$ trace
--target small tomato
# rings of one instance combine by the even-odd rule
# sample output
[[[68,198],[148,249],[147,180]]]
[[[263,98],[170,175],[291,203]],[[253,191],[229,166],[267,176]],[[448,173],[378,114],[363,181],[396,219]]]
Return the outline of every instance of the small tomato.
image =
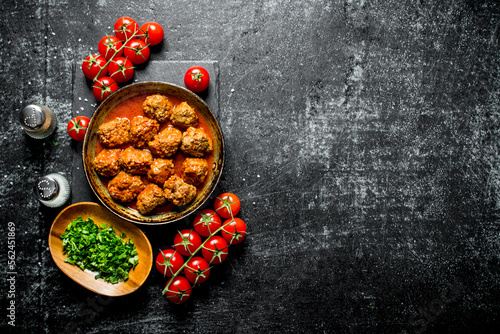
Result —
[[[70,121],[67,126],[67,131],[69,135],[72,139],[77,141],[81,141],[84,139],[85,135],[89,122],[90,121],[88,117],[82,116],[77,116],[70,120]]]

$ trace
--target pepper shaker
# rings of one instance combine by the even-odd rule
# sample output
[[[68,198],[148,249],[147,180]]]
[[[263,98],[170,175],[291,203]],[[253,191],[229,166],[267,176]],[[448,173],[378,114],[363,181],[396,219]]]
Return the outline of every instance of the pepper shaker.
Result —
[[[43,139],[51,135],[54,131],[57,123],[55,114],[48,108],[44,106],[32,104],[27,106],[21,111],[20,116],[20,121],[23,128],[28,135],[34,138],[39,139]]]
[[[70,196],[70,187],[69,183],[65,177],[58,173],[54,173],[41,177],[38,179],[34,189],[39,201],[44,205],[48,207],[54,208],[59,207],[66,203]]]

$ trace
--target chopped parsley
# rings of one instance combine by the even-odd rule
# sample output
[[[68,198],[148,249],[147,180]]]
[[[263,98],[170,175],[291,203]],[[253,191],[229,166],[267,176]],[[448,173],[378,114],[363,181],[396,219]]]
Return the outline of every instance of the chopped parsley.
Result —
[[[112,227],[105,224],[96,225],[90,217],[84,220],[80,216],[69,224],[61,237],[63,241],[63,252],[68,255],[64,262],[76,265],[82,270],[87,269],[98,273],[94,279],[102,278],[107,282],[114,284],[128,279],[130,269],[133,269],[138,263],[138,254],[135,246],[132,240],[124,241],[125,235],[118,236]]]

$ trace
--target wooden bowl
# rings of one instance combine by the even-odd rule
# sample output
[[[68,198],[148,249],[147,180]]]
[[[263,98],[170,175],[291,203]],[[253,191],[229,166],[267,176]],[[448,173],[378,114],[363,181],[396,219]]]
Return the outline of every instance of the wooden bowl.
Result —
[[[90,121],[83,144],[82,154],[85,173],[90,186],[103,205],[116,215],[128,221],[139,224],[152,225],[170,223],[181,219],[197,210],[209,197],[215,188],[222,172],[224,160],[224,144],[221,130],[212,112],[202,99],[187,89],[173,84],[161,82],[142,82],[126,86],[108,97],[96,110]],[[122,102],[130,98],[141,95],[151,95],[153,94],[170,95],[185,101],[200,112],[205,119],[213,135],[214,162],[203,188],[199,190],[195,199],[185,206],[175,208],[175,210],[170,212],[148,215],[143,215],[136,210],[112,198],[101,178],[93,168],[93,161],[96,155],[96,147],[98,139],[97,132],[99,127],[114,108]]]
[[[143,232],[135,225],[121,219],[114,215],[108,210],[102,206],[96,203],[86,202],[72,204],[61,211],[52,224],[48,239],[49,247],[52,257],[57,266],[70,278],[82,286],[98,294],[109,296],[121,296],[134,292],[144,283],[148,276],[152,267],[153,259],[151,244]],[[92,218],[95,224],[104,223],[114,228],[116,234],[121,236],[123,232],[126,236],[125,241],[131,239],[135,244],[138,254],[139,262],[135,268],[130,271],[129,277],[126,281],[115,284],[108,283],[101,279],[95,279],[94,276],[98,273],[87,270],[83,271],[77,266],[64,262],[67,255],[63,254],[62,238],[59,236],[64,233],[66,228],[73,220],[78,218],[80,215],[83,219]]]

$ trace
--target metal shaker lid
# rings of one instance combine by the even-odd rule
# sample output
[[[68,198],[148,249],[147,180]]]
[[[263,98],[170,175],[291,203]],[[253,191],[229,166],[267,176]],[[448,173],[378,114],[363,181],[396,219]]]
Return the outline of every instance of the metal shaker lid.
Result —
[[[57,181],[51,177],[47,176],[42,176],[44,177],[40,177],[35,185],[35,192],[40,200],[49,200],[53,198],[58,195],[59,191],[59,185]]]
[[[22,125],[26,128],[31,130],[35,130],[39,128],[44,124],[46,117],[44,112],[40,106],[36,105],[28,105],[21,111],[20,116],[20,121]]]

